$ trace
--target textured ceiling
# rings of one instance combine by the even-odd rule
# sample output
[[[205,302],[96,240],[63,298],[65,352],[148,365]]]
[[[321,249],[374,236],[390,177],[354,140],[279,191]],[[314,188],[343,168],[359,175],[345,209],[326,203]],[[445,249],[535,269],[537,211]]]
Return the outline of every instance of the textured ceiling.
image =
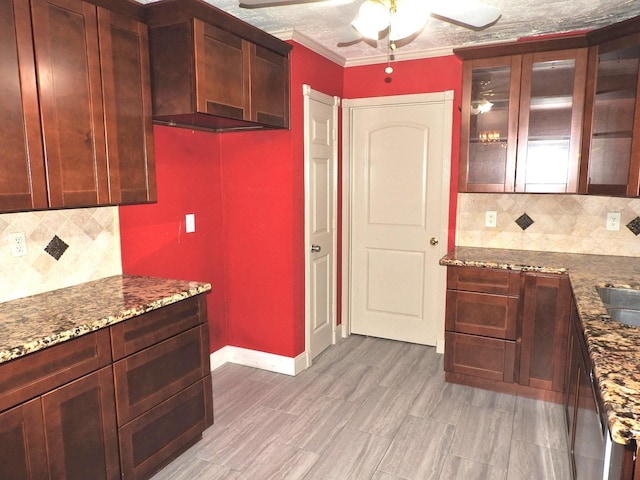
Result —
[[[397,44],[396,59],[432,56],[459,46],[515,40],[524,37],[592,29],[608,25],[640,15],[640,0],[482,0],[487,4],[500,8],[503,15],[495,24],[481,31],[475,31],[432,18],[422,33],[406,45]],[[387,54],[387,44],[381,40],[376,47],[363,42],[344,47],[337,47],[338,40],[356,14],[363,0],[342,1],[251,9],[240,8],[237,0],[204,0],[209,3],[249,23],[281,38],[310,39],[312,45],[317,45],[334,59],[347,64],[374,63]],[[141,3],[150,3],[156,0],[137,0]],[[451,2],[456,0],[431,0]]]

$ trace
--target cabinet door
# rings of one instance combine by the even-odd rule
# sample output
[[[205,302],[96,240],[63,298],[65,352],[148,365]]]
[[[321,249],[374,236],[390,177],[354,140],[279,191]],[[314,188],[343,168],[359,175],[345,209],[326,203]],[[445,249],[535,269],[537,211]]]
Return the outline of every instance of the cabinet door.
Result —
[[[115,363],[113,367],[118,411],[118,424],[122,425],[207,375],[209,366],[208,333],[207,325],[202,325],[139,352]]]
[[[580,150],[584,107],[587,61],[587,49],[576,49],[557,52],[538,53],[523,56],[516,176],[516,192],[543,192],[568,193],[577,191],[580,160]]]
[[[40,399],[37,398],[0,414],[0,458],[0,478],[15,480],[36,480],[48,478],[45,440]]]
[[[578,395],[578,390],[580,383],[580,377],[582,374],[579,348],[573,328],[569,344],[567,374],[565,378],[566,385],[565,400],[565,411],[567,426],[567,438],[573,476],[574,479],[576,468],[574,454],[573,456],[575,441],[575,431]]]
[[[633,133],[640,131],[640,110],[638,106],[638,99],[640,59],[640,34],[606,43],[591,49],[589,76],[592,82],[586,96],[584,155],[581,178],[581,192],[599,195],[621,195],[638,196],[640,186],[640,136]]]
[[[47,434],[47,451],[51,479],[84,480],[119,479],[120,475],[114,399],[113,378],[111,367],[106,367],[42,396],[44,423]]]
[[[566,360],[566,350],[569,326],[571,294],[568,277],[564,275],[551,275],[524,273],[524,281],[519,383],[542,389],[563,392]]]
[[[204,378],[120,428],[119,435],[123,479],[149,478],[153,472],[176,457],[201,437],[202,432],[213,423],[213,398],[211,392],[211,374]]]
[[[244,43],[241,38],[229,32],[205,23],[197,19],[193,19],[195,51],[195,61],[196,111],[240,120],[249,119],[249,68],[248,57],[244,52]]]
[[[247,42],[250,58],[251,80],[251,120],[260,123],[277,127],[287,128],[289,124],[289,63],[288,58],[263,47]]]
[[[516,323],[519,299],[516,297],[470,292],[448,290],[446,296],[446,316],[445,320],[446,330],[485,336],[502,339],[516,340]]]
[[[109,199],[100,64],[96,12],[96,7],[77,0],[32,0],[31,4],[42,123],[46,148],[46,161],[49,196],[50,207],[65,207],[109,204]]]
[[[0,96],[2,100],[2,114],[0,118],[0,145],[2,145],[2,167],[0,171],[0,211],[12,211],[47,207],[47,202],[43,150],[41,136],[30,17],[28,3],[21,0],[0,0],[0,80]]]
[[[514,379],[515,351],[515,342],[459,333],[445,332],[445,342],[446,346],[444,363],[446,372],[457,373],[509,383],[513,383]]]
[[[147,25],[98,7],[99,36],[102,72],[104,105],[109,172],[110,202],[120,204],[156,201],[155,169],[151,107],[148,37]]]
[[[514,190],[516,162],[517,129],[520,88],[521,56],[465,61],[463,67],[463,78],[460,157],[459,190],[463,192],[509,192]]]

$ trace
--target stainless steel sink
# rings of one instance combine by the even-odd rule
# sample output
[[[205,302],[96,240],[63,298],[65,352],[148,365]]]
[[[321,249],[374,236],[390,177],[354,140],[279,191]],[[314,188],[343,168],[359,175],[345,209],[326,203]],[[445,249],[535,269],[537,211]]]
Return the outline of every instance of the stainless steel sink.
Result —
[[[597,290],[612,320],[628,325],[636,327],[640,327],[640,290],[611,287],[597,287]]]

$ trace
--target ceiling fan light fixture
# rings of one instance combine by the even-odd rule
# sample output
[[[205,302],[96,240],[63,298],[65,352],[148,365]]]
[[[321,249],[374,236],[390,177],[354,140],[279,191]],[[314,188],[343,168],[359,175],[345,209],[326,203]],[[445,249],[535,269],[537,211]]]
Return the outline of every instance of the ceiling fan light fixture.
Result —
[[[430,9],[428,7],[428,3],[423,0],[395,0],[392,4],[391,14],[390,15],[389,36],[391,40],[400,40],[406,38],[419,32],[424,28],[428,21],[430,13]]]
[[[389,6],[385,2],[377,0],[366,0],[360,7],[358,14],[351,24],[363,37],[374,40],[379,39],[379,33],[389,27],[390,21],[390,17]]]

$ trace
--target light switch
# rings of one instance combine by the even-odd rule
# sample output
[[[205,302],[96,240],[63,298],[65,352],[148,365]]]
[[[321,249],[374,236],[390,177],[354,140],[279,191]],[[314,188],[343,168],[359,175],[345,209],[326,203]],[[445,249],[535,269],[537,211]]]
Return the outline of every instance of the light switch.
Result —
[[[185,229],[186,233],[191,233],[195,232],[195,214],[186,214],[185,219],[185,225],[186,225]]]

